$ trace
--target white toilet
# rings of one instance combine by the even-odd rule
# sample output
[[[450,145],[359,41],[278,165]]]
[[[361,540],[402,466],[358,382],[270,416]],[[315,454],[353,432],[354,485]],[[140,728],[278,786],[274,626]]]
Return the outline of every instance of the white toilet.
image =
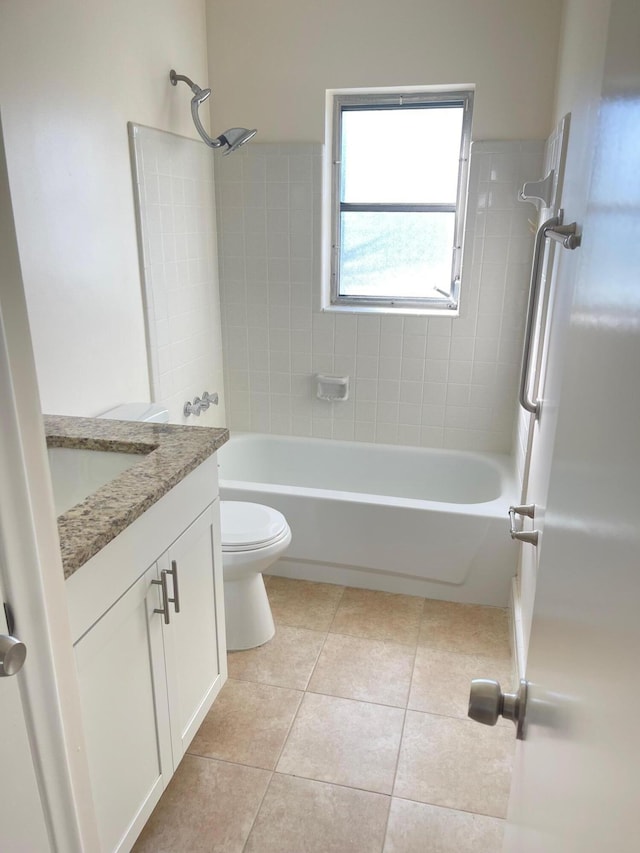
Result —
[[[227,650],[244,650],[264,644],[274,636],[275,628],[262,574],[270,566],[282,555],[291,542],[291,532],[285,517],[277,510],[259,504],[235,501],[221,501],[221,518]],[[168,423],[169,412],[159,404],[141,403],[127,403],[105,412],[99,417],[122,420]]]
[[[259,504],[236,501],[221,501],[221,518],[224,586],[227,647],[229,651],[249,649],[263,644],[273,637],[275,628],[262,574],[270,566],[284,553],[291,541],[291,531],[285,517],[275,509]]]

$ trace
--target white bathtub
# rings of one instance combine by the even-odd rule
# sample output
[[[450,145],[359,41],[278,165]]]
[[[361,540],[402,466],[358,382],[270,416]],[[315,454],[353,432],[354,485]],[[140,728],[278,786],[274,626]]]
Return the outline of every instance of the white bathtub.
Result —
[[[510,581],[516,570],[517,546],[509,537],[508,507],[517,500],[509,456],[399,447],[318,439],[237,433],[219,450],[221,499],[254,501],[279,509],[288,519],[294,537],[285,557],[272,568],[273,574],[463,602],[506,606],[510,592]]]

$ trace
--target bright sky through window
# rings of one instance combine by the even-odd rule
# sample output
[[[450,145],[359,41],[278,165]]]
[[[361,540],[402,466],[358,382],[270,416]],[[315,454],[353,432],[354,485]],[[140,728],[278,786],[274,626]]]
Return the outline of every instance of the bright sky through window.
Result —
[[[471,92],[401,96],[382,93],[336,96],[334,112],[334,176],[332,276],[331,304],[341,306],[421,309],[456,308],[462,236],[462,220],[469,136]]]

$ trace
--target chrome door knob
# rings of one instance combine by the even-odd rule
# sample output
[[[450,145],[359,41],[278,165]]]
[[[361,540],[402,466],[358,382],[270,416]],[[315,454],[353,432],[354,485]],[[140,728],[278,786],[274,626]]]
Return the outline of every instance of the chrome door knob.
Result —
[[[6,635],[0,635],[0,677],[11,676],[19,672],[23,665],[25,660],[27,651],[25,644],[14,637]]]
[[[472,719],[483,724],[492,726],[496,724],[500,716],[513,721],[516,725],[517,729],[516,735],[519,740],[524,738],[524,724],[526,709],[527,689],[528,683],[524,680],[520,681],[518,693],[503,693],[498,681],[487,679],[473,679],[471,683],[468,712],[468,716]]]

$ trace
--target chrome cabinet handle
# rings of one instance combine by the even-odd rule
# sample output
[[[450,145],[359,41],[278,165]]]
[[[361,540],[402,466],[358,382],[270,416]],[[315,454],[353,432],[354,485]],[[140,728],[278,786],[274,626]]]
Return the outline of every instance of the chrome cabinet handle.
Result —
[[[166,570],[161,570],[161,580],[152,580],[151,584],[161,586],[163,608],[154,608],[154,613],[163,614],[165,624],[170,624],[170,614],[168,605],[170,600],[168,596],[167,575],[170,573]]]
[[[6,677],[15,675],[20,671],[25,661],[27,652],[25,644],[20,641],[15,637],[7,635],[0,635],[0,677]]]
[[[524,542],[536,546],[538,545],[539,530],[529,531],[517,530],[515,517],[516,515],[525,516],[533,519],[535,514],[535,504],[528,505],[512,506],[509,508],[510,528],[510,534],[512,539]]]
[[[471,719],[486,725],[494,726],[500,716],[513,721],[517,726],[516,735],[517,739],[524,739],[524,729],[526,709],[528,683],[524,680],[520,680],[518,692],[513,694],[502,692],[500,684],[496,680],[484,679],[473,679],[471,683],[468,711],[468,715]]]
[[[173,591],[174,597],[166,599],[170,602],[174,604],[175,613],[180,613],[179,585],[178,578],[178,568],[177,561],[171,560],[171,570],[164,570],[166,573],[171,575],[173,580]]]
[[[535,240],[526,320],[519,392],[519,402],[524,409],[538,417],[540,410],[540,401],[531,399],[529,395],[529,387],[534,324],[538,309],[541,270],[545,243],[547,236],[547,229],[551,229],[560,224],[560,217],[552,217],[544,222],[538,229]]]

